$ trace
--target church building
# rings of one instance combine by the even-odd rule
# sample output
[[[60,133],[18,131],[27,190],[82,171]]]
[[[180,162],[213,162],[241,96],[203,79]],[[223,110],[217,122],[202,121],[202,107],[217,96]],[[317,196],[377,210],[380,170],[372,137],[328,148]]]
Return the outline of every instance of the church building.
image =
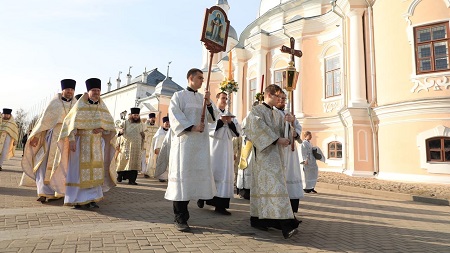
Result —
[[[320,170],[342,172],[353,176],[376,177],[380,179],[422,182],[450,183],[450,83],[449,42],[450,0],[261,0],[256,19],[248,25],[240,35],[230,26],[226,51],[214,55],[210,82],[212,98],[219,90],[219,85],[231,71],[235,81],[239,83],[239,89],[232,97],[232,113],[241,121],[249,111],[257,93],[270,84],[283,85],[283,73],[289,66],[291,55],[281,52],[280,48],[284,45],[290,47],[290,38],[295,38],[294,49],[303,51],[302,57],[295,57],[295,68],[300,74],[293,94],[294,113],[305,131],[312,131],[312,144],[321,148],[326,157],[326,163],[318,162]],[[202,68],[207,76],[209,52],[204,49]],[[226,0],[219,0],[215,3],[227,12],[233,11]],[[228,63],[230,50],[232,62]]]
[[[141,108],[141,118],[148,118],[148,113],[156,113],[157,126],[162,124],[162,118],[167,115],[169,103],[172,96],[176,91],[184,90],[183,88],[173,81],[172,78],[163,74],[156,68],[149,71],[145,70],[142,74],[137,76],[133,80],[129,70],[127,77],[127,81],[126,85],[121,86],[120,72],[116,81],[117,85],[116,89],[111,90],[112,84],[110,80],[108,83],[108,91],[100,96],[107,106],[110,112],[115,120],[120,120],[121,114],[126,111],[129,113],[131,107],[137,107]]]

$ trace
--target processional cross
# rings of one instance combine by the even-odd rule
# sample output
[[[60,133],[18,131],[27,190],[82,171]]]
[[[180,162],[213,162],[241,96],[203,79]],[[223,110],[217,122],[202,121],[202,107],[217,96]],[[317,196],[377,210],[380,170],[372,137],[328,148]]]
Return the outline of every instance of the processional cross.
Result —
[[[296,71],[295,67],[294,56],[301,58],[303,54],[301,50],[297,50],[294,48],[295,44],[295,40],[292,36],[290,39],[290,47],[284,46],[284,44],[281,48],[281,52],[291,54],[291,61],[289,62],[289,66],[283,73],[283,80],[284,88],[288,91],[290,96],[291,111],[292,115],[294,111],[293,93],[295,89],[299,73]],[[293,122],[291,125],[292,129],[292,133],[291,150],[294,151],[295,144],[294,141],[294,136],[295,130]]]

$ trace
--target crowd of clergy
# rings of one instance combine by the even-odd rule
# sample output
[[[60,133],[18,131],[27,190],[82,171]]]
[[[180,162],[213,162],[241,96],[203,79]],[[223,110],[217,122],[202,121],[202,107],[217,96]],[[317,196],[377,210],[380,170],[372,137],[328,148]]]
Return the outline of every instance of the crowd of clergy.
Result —
[[[101,98],[101,80],[96,78],[85,80],[87,93],[75,96],[76,81],[71,79],[61,80],[61,93],[56,94],[42,113],[27,136],[22,163],[23,174],[20,185],[37,188],[37,200],[43,203],[64,197],[64,205],[76,208],[99,208],[98,204],[104,197],[104,193],[126,179],[130,185],[137,185],[137,178],[140,172],[143,178],[154,178],[167,183],[165,198],[173,202],[174,224],[176,229],[183,232],[190,232],[188,203],[195,200],[198,207],[212,206],[218,215],[230,215],[230,200],[236,192],[242,198],[250,200],[250,223],[252,227],[266,231],[271,228],[280,229],[284,238],[289,238],[298,232],[297,228],[301,222],[295,215],[299,208],[299,200],[307,193],[318,193],[314,190],[318,175],[317,156],[311,143],[312,134],[307,130],[302,136],[302,127],[293,115],[286,110],[286,94],[278,85],[268,85],[264,92],[264,100],[255,104],[241,123],[227,111],[228,93],[220,92],[212,98],[209,90],[199,93],[204,80],[202,71],[194,68],[187,72],[187,89],[174,93],[171,99],[167,116],[163,118],[161,127],[156,126],[156,113],[150,113],[147,118],[141,119],[139,107],[131,108],[128,116],[126,111],[121,114],[121,120],[115,121]],[[0,124],[0,171],[3,162],[13,156],[18,139],[18,130],[10,109],[4,107]],[[302,170],[305,178],[303,186]]]

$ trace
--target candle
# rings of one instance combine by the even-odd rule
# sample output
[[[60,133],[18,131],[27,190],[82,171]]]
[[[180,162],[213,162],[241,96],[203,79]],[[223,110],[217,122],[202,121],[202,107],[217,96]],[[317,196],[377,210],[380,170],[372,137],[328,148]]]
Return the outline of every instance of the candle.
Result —
[[[230,49],[229,54],[229,65],[228,67],[229,71],[228,76],[228,80],[232,80],[233,79],[232,66],[232,52]]]

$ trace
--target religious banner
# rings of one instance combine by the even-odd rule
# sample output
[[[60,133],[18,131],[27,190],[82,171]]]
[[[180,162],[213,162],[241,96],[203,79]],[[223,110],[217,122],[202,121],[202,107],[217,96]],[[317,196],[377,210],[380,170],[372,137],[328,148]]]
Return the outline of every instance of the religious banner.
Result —
[[[228,34],[230,23],[224,10],[217,6],[213,6],[212,8],[206,9],[203,28],[202,32],[201,41],[204,42],[205,46],[211,53],[215,53],[225,51],[227,44]]]
[[[214,54],[220,52],[225,51],[227,46],[228,33],[230,25],[230,23],[224,10],[218,6],[214,6],[208,9],[207,7],[205,14],[203,29],[202,31],[201,40],[204,44],[206,48],[210,53],[210,57],[208,69],[207,81],[206,86],[206,90],[209,90],[209,85],[211,73],[212,62]],[[201,120],[202,124],[205,118],[205,114],[207,101],[206,96],[205,98],[202,111]]]

